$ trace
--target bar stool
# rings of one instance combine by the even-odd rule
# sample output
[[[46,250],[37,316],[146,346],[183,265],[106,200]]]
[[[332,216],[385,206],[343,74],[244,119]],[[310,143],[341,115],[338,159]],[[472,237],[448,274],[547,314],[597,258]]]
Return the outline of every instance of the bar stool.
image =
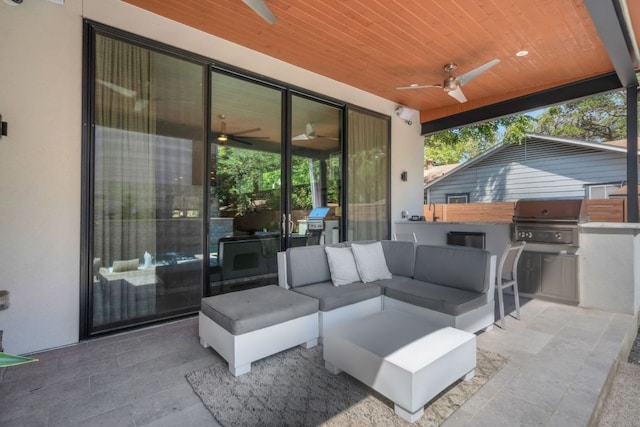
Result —
[[[416,233],[393,233],[392,236],[392,240],[399,241],[408,241],[412,242],[417,243],[417,238],[415,234]]]
[[[504,308],[504,301],[503,290],[510,287],[513,287],[514,298],[515,302],[516,314],[515,318],[520,320],[520,306],[517,279],[517,272],[518,262],[525,246],[525,242],[519,242],[511,245],[505,250],[500,260],[497,272],[496,283],[496,289],[498,294],[500,318],[500,327],[506,330],[504,318],[505,317]]]

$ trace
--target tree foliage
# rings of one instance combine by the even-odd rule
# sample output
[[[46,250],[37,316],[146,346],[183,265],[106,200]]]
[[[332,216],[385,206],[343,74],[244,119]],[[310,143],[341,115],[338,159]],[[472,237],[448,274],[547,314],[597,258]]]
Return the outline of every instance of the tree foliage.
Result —
[[[622,139],[626,138],[626,91],[616,91],[610,93],[551,107],[539,116],[535,131],[542,134],[567,137],[592,142],[601,142]]]
[[[279,186],[280,159],[278,154],[265,153],[222,146],[218,148],[215,180],[216,184],[212,189],[219,201],[220,206],[232,211],[238,216],[255,209],[255,200],[263,198],[258,194],[275,185]],[[277,175],[277,181],[273,176],[275,171]]]
[[[425,159],[433,159],[435,165],[439,165],[462,162],[479,154],[501,141],[512,143],[520,143],[525,137],[526,132],[532,131],[536,120],[531,116],[523,114],[511,116],[488,122],[445,131],[426,137],[424,142],[425,146]]]
[[[226,146],[218,146],[214,170],[215,184],[211,187],[212,197],[216,199],[216,205],[228,212],[232,212],[236,217],[257,210],[256,201],[261,200],[261,208],[279,211],[281,202],[280,196],[281,190],[281,159],[279,153],[271,153]],[[312,206],[312,176],[314,182],[318,182],[321,168],[320,161],[298,156],[292,156],[291,163],[291,205],[293,209],[311,210]],[[327,160],[327,166],[331,175],[328,177],[327,202],[332,203],[339,201],[341,166],[341,156],[335,156]]]
[[[524,114],[516,115],[485,123],[473,125],[462,128],[445,131],[425,138],[425,160],[431,158],[436,165],[461,162],[477,155],[499,142],[520,143],[528,131],[553,136],[559,136],[592,142],[602,142],[626,138],[626,92],[621,90],[550,107],[536,117]]]

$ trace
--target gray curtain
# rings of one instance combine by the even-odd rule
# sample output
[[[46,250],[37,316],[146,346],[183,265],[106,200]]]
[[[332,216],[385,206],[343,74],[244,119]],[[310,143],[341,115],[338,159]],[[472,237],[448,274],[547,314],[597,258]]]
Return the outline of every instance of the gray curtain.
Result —
[[[94,206],[94,256],[101,259],[97,264],[109,268],[114,261],[138,258],[143,262],[144,251],[155,252],[156,229],[155,222],[156,215],[155,126],[155,114],[151,91],[152,59],[149,50],[98,35],[96,39],[95,121]]]
[[[389,143],[388,120],[350,109],[348,117],[349,136],[348,177],[348,234],[349,240],[383,239],[389,238],[388,215],[389,155]]]

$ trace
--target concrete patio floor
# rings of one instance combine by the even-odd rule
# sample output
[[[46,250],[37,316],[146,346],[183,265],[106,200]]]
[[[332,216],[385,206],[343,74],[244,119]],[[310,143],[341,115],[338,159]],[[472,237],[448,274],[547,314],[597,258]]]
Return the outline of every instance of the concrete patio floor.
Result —
[[[187,372],[210,365],[217,356],[211,349],[203,349],[198,342],[197,317],[186,319],[146,329],[87,341],[77,345],[36,354],[41,362],[16,367],[0,369],[0,426],[65,426],[76,425],[99,426],[208,426],[217,424],[183,377]],[[478,347],[509,357],[509,363],[446,421],[444,426],[578,426],[597,425],[597,419],[620,361],[625,361],[637,332],[637,319],[632,316],[585,309],[538,300],[523,300],[522,321],[507,317],[507,330],[496,328],[478,336]]]

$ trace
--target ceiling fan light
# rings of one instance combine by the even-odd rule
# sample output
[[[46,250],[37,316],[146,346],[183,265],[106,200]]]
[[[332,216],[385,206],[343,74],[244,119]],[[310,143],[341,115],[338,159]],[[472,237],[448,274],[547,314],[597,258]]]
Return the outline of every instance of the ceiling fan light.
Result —
[[[222,133],[218,135],[217,140],[221,142],[224,142],[228,140],[228,138],[226,134]]]

